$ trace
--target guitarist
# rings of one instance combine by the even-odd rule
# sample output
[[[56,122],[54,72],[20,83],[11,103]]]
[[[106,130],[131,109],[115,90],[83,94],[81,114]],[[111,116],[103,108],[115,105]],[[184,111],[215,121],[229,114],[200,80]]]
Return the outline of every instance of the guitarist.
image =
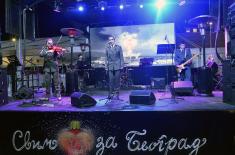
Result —
[[[188,61],[190,62],[184,65],[182,64],[191,58],[192,57],[191,50],[188,48],[186,48],[185,43],[180,43],[179,47],[180,48],[175,50],[174,59],[175,64],[178,70],[179,70],[183,69],[182,70],[179,74],[180,74],[180,80],[185,81],[191,81],[191,67],[192,61]]]

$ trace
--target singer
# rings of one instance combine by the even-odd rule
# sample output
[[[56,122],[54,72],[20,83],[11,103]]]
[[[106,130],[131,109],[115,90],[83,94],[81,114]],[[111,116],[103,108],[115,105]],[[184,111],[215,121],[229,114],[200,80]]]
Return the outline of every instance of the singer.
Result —
[[[49,96],[51,92],[50,89],[52,79],[51,78],[51,74],[53,77],[53,79],[55,90],[56,91],[54,95],[56,96],[58,100],[61,100],[60,84],[59,65],[59,60],[63,55],[63,51],[67,50],[65,49],[54,45],[53,41],[50,37],[46,42],[46,47],[45,47],[41,50],[40,55],[42,57],[44,57],[44,74],[45,72],[44,81],[46,89],[46,93],[47,97]]]
[[[120,81],[120,72],[121,70],[124,66],[124,61],[122,47],[116,44],[114,36],[109,36],[108,39],[108,43],[106,49],[105,48],[106,54],[106,66],[108,71],[109,79],[109,98],[111,98],[116,95],[116,98],[119,99]]]

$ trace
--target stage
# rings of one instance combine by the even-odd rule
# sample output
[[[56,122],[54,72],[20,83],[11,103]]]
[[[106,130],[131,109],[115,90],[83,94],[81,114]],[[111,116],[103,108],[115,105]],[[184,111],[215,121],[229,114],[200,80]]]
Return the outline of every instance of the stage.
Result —
[[[94,98],[98,102],[95,106],[83,108],[79,108],[72,106],[70,97],[62,97],[61,101],[51,97],[49,102],[44,102],[40,104],[30,105],[30,100],[21,100],[11,101],[7,104],[0,107],[0,120],[1,124],[0,133],[0,147],[0,153],[6,155],[29,155],[33,154],[44,155],[77,155],[76,152],[85,151],[84,155],[127,155],[141,155],[145,154],[152,155],[158,154],[195,155],[206,155],[210,154],[219,155],[223,154],[230,155],[234,155],[235,142],[234,138],[235,134],[235,106],[228,104],[222,103],[222,92],[218,91],[213,91],[213,97],[195,96],[180,96],[185,100],[180,100],[176,103],[166,98],[172,97],[169,92],[159,92],[153,89],[152,91],[156,97],[156,101],[154,105],[144,105],[130,104],[129,101],[130,90],[120,91],[120,98],[124,101],[113,100],[109,102],[100,99],[107,97],[107,91],[88,91],[87,94]],[[37,92],[36,97],[40,98],[45,94]]]
[[[71,97],[62,97],[62,101],[58,101],[56,97],[51,97],[49,101],[42,101],[35,104],[31,104],[31,99],[25,100],[13,100],[8,104],[0,107],[0,111],[42,111],[40,112],[47,111],[56,111],[60,112],[67,111],[65,112],[74,111],[80,111],[84,112],[89,111],[89,112],[96,111],[103,111],[101,112],[108,111],[204,111],[208,110],[212,111],[225,110],[235,110],[235,105],[226,104],[222,102],[222,91],[214,91],[212,97],[207,97],[198,94],[194,96],[176,96],[184,99],[182,100],[178,100],[166,99],[171,97],[170,92],[160,92],[156,90],[152,90],[156,98],[155,104],[151,105],[145,105],[145,103],[139,105],[135,104],[129,104],[129,96],[131,92],[130,90],[120,91],[120,100],[112,100],[108,101],[106,98],[109,92],[105,91],[95,91],[89,91],[86,93],[97,101],[97,105],[90,107],[79,108],[71,105]],[[43,98],[44,94],[43,92],[35,94],[35,99]]]

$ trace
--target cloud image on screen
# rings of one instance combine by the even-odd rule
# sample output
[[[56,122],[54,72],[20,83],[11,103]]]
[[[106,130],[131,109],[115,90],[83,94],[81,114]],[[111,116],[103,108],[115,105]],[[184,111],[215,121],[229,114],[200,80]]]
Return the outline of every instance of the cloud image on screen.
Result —
[[[91,52],[92,60],[101,60],[105,58],[105,48],[107,45],[108,36],[113,35],[116,39],[116,43],[121,46],[123,50],[123,54],[125,58],[132,57],[136,58],[147,57],[157,57],[157,51],[158,45],[163,44],[175,44],[175,32],[173,23],[164,23],[162,24],[137,25],[131,26],[123,26],[107,27],[91,28],[90,30]]]

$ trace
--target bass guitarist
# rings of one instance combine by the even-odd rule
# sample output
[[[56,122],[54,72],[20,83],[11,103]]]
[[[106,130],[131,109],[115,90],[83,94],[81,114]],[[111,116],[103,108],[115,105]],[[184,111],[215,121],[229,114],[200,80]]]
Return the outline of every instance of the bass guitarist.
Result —
[[[178,74],[179,72],[179,77],[181,81],[191,81],[191,74],[192,56],[191,51],[188,47],[187,49],[185,43],[180,43],[179,47],[180,48],[175,50],[174,59],[175,64],[177,68]],[[188,63],[185,63],[186,62]]]

